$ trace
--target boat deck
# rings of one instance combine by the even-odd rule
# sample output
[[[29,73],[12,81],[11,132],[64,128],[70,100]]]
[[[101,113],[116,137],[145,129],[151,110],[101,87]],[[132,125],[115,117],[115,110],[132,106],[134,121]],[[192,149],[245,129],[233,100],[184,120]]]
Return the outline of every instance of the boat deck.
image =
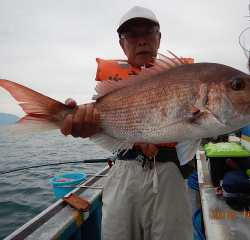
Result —
[[[205,155],[200,155],[200,157],[197,161],[199,184],[201,199],[203,218],[206,236],[206,240],[241,240],[250,239],[250,213],[244,212],[245,210],[240,211],[232,209],[231,207],[227,205],[225,200],[223,196],[217,196],[215,193],[214,187],[212,183],[209,168],[209,162]]]

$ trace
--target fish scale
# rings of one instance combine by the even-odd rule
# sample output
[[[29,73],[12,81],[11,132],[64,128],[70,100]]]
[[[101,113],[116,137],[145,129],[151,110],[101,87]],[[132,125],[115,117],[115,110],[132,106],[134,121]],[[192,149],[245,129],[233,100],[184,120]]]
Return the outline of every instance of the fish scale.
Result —
[[[141,134],[148,132],[152,132],[164,119],[167,115],[171,116],[171,113],[177,114],[173,109],[173,107],[177,107],[176,102],[180,100],[179,108],[186,109],[184,105],[188,105],[187,96],[190,96],[190,82],[184,82],[182,78],[177,81],[166,81],[166,79],[176,78],[172,74],[168,74],[168,70],[166,73],[162,73],[152,77],[145,79],[139,83],[134,84],[123,89],[124,93],[121,95],[119,90],[117,90],[97,102],[95,106],[101,114],[100,125],[102,129],[105,129],[103,133],[114,136],[117,138],[126,139],[133,142],[137,141]],[[148,135],[144,139],[151,143],[150,135]],[[176,91],[177,88],[179,90],[180,83],[184,83],[181,89],[183,91]],[[191,98],[195,102],[195,97],[192,93]],[[121,130],[121,126],[128,131],[117,131]],[[105,109],[103,102],[107,103]],[[184,98],[187,101],[180,101]],[[155,139],[154,132],[152,137]],[[102,117],[103,112],[105,117]],[[165,79],[166,84],[163,83]],[[161,141],[160,138],[157,142]],[[133,89],[137,89],[134,92]],[[139,121],[137,120],[139,115]],[[184,111],[179,113],[184,113]],[[133,137],[128,137],[128,135]]]

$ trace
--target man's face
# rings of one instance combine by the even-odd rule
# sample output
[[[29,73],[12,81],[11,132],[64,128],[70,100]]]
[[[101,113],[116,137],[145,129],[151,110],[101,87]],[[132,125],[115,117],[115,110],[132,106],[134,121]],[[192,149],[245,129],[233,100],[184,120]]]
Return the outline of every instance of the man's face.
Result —
[[[124,52],[131,64],[135,65],[134,66],[139,68],[143,66],[147,63],[153,63],[154,59],[157,55],[158,50],[160,45],[161,33],[159,32],[157,27],[151,27],[147,24],[137,24],[139,25],[135,25],[129,29],[126,33],[122,34],[124,36],[122,40],[120,40],[120,44]],[[131,39],[135,36],[139,36],[138,40],[134,42],[132,41],[131,43]],[[150,38],[146,37],[150,34],[153,34]]]

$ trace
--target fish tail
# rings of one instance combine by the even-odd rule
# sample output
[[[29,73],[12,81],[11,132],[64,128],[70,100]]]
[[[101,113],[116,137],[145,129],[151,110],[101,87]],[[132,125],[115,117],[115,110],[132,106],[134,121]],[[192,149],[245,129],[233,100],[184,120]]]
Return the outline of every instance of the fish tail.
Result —
[[[64,104],[21,85],[4,79],[0,79],[0,86],[7,90],[17,101],[22,103],[19,104],[27,115],[11,126],[12,133],[8,136],[18,136],[47,131],[60,128],[63,120],[61,112],[68,107]]]

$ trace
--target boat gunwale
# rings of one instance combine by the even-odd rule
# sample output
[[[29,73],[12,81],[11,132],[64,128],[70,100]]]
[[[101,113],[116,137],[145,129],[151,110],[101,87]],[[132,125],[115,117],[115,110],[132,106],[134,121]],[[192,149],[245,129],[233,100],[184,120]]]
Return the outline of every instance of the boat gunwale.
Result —
[[[33,218],[4,239],[4,240],[8,240],[23,239],[27,238],[33,233],[49,221],[55,216],[66,208],[69,204],[60,199],[42,212]],[[73,192],[79,196],[85,192],[86,191],[91,189],[92,192],[95,191],[94,197],[91,199],[85,199],[88,201],[92,203],[101,195],[103,190],[100,188],[93,189],[92,187],[90,188],[85,187],[83,188],[80,187],[75,189],[65,196],[67,196]],[[110,170],[109,166],[107,166],[99,171],[99,172],[92,177],[91,177],[84,182],[85,186],[87,184],[91,186],[95,183],[101,179],[105,179],[104,175],[106,175],[109,171]],[[83,214],[83,215],[87,216],[88,212]],[[75,212],[78,213],[79,211],[75,209]],[[73,221],[76,221],[75,217]],[[65,224],[67,225],[66,221]]]

